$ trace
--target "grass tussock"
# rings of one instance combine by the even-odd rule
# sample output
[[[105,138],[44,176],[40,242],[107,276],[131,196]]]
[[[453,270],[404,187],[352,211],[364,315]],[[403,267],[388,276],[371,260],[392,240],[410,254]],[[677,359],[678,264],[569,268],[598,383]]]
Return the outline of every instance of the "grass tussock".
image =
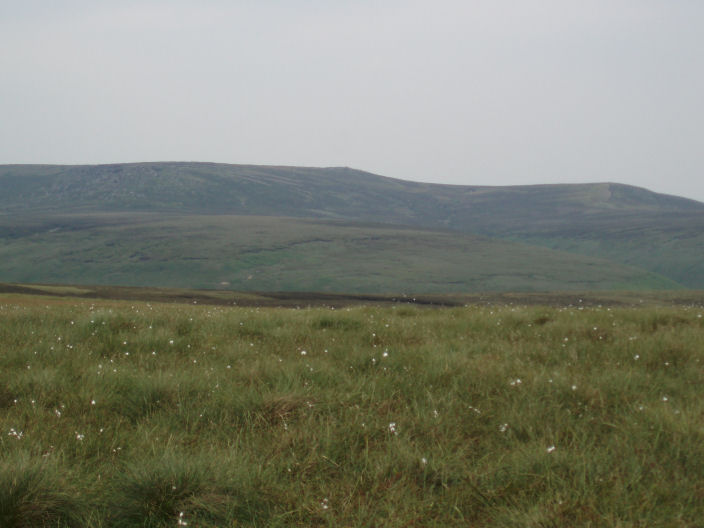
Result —
[[[269,507],[265,491],[258,488],[251,475],[243,474],[243,466],[231,459],[218,468],[215,460],[203,455],[191,456],[170,452],[156,458],[128,463],[124,469],[109,485],[109,500],[107,509],[108,525],[120,528],[182,526],[191,525],[209,527],[230,525],[234,522],[255,524],[266,516]]]
[[[82,526],[84,521],[81,517],[81,513],[86,510],[71,485],[61,474],[61,469],[54,461],[37,458],[21,451],[15,451],[0,462],[0,526],[7,528],[61,527]],[[11,429],[9,435],[20,440],[24,433]]]
[[[704,516],[704,403],[699,395],[704,378],[704,308],[693,306],[614,308],[598,306],[561,308],[501,306],[443,308],[391,307],[322,308],[294,310],[52,299],[0,297],[0,373],[0,526],[158,527],[165,526],[533,526],[696,526]]]

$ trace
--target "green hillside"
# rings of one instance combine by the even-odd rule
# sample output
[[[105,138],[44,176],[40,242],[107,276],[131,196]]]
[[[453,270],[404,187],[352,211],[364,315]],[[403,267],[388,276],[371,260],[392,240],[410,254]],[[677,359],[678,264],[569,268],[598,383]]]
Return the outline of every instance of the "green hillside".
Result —
[[[704,288],[704,219],[700,213],[683,213],[678,215],[653,214],[649,215],[618,216],[576,221],[567,226],[556,223],[531,229],[498,232],[494,235],[583,255],[595,255],[628,265],[637,266],[668,277],[688,287],[698,289]]]
[[[453,291],[520,290],[704,287],[704,204],[620,184],[548,185],[505,187],[456,186],[414,183],[345,168],[306,168],[187,163],[141,163],[91,166],[0,165],[0,281],[60,281],[169,286],[296,290],[449,292]],[[543,248],[563,250],[558,254]]]
[[[11,282],[48,282],[231,289],[257,291],[325,291],[340,292],[439,293],[493,291],[595,290],[610,289],[670,289],[680,287],[676,282],[646,271],[595,258],[575,255],[522,244],[457,233],[295,218],[218,215],[147,215],[108,214],[45,218],[41,220],[5,220],[0,225],[2,236],[0,255],[2,281]]]

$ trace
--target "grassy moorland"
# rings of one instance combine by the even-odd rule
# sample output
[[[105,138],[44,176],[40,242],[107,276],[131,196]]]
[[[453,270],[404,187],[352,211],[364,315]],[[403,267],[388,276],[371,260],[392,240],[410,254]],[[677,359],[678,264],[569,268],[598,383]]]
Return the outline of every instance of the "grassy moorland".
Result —
[[[277,217],[217,215],[102,214],[98,215],[30,218],[0,217],[0,275],[5,281],[203,288],[222,288],[253,291],[322,291],[351,293],[388,292],[442,293],[483,291],[606,290],[638,290],[682,288],[676,281],[631,265],[524,244],[454,232],[421,230],[414,228]]]
[[[663,303],[624,307],[579,303],[565,307],[497,305],[427,308],[405,305],[294,309],[210,306],[1,294],[0,307],[0,526],[158,527],[163,526],[518,526],[699,526],[704,515],[704,402],[700,394],[704,376],[704,309],[701,303]]]

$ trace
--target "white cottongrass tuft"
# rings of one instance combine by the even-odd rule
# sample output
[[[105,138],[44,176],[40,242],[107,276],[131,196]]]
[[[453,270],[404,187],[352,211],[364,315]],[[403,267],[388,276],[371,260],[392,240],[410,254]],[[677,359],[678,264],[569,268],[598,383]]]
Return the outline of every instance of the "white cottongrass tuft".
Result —
[[[22,431],[18,431],[13,428],[10,428],[8,435],[9,436],[13,437],[19,440],[23,437],[23,433]]]

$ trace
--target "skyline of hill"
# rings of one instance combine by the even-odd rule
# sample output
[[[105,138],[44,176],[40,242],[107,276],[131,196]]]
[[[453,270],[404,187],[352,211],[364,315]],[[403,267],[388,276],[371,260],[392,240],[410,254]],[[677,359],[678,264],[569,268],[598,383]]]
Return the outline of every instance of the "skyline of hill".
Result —
[[[704,211],[704,203],[682,197],[656,193],[643,188],[611,182],[576,184],[541,184],[514,186],[482,186],[423,183],[391,178],[345,167],[324,168],[219,164],[200,162],[150,162],[100,165],[0,165],[0,182],[4,191],[0,199],[0,207],[17,210],[18,207],[49,211],[65,206],[69,198],[73,207],[87,211],[126,210],[159,211],[200,212],[263,214],[267,212],[281,212],[281,206],[296,213],[291,216],[330,217],[357,216],[361,210],[373,216],[372,220],[410,219],[428,212],[439,205],[450,206],[444,218],[430,215],[430,221],[454,225],[464,219],[475,219],[477,215],[464,216],[457,213],[471,205],[480,214],[488,207],[510,208],[515,214],[548,210],[565,211],[574,206],[581,207],[584,214],[627,208],[640,211]],[[388,211],[388,204],[399,206],[397,211]],[[282,197],[282,190],[286,190],[284,203],[276,200]],[[414,211],[405,210],[403,206],[414,205]]]

